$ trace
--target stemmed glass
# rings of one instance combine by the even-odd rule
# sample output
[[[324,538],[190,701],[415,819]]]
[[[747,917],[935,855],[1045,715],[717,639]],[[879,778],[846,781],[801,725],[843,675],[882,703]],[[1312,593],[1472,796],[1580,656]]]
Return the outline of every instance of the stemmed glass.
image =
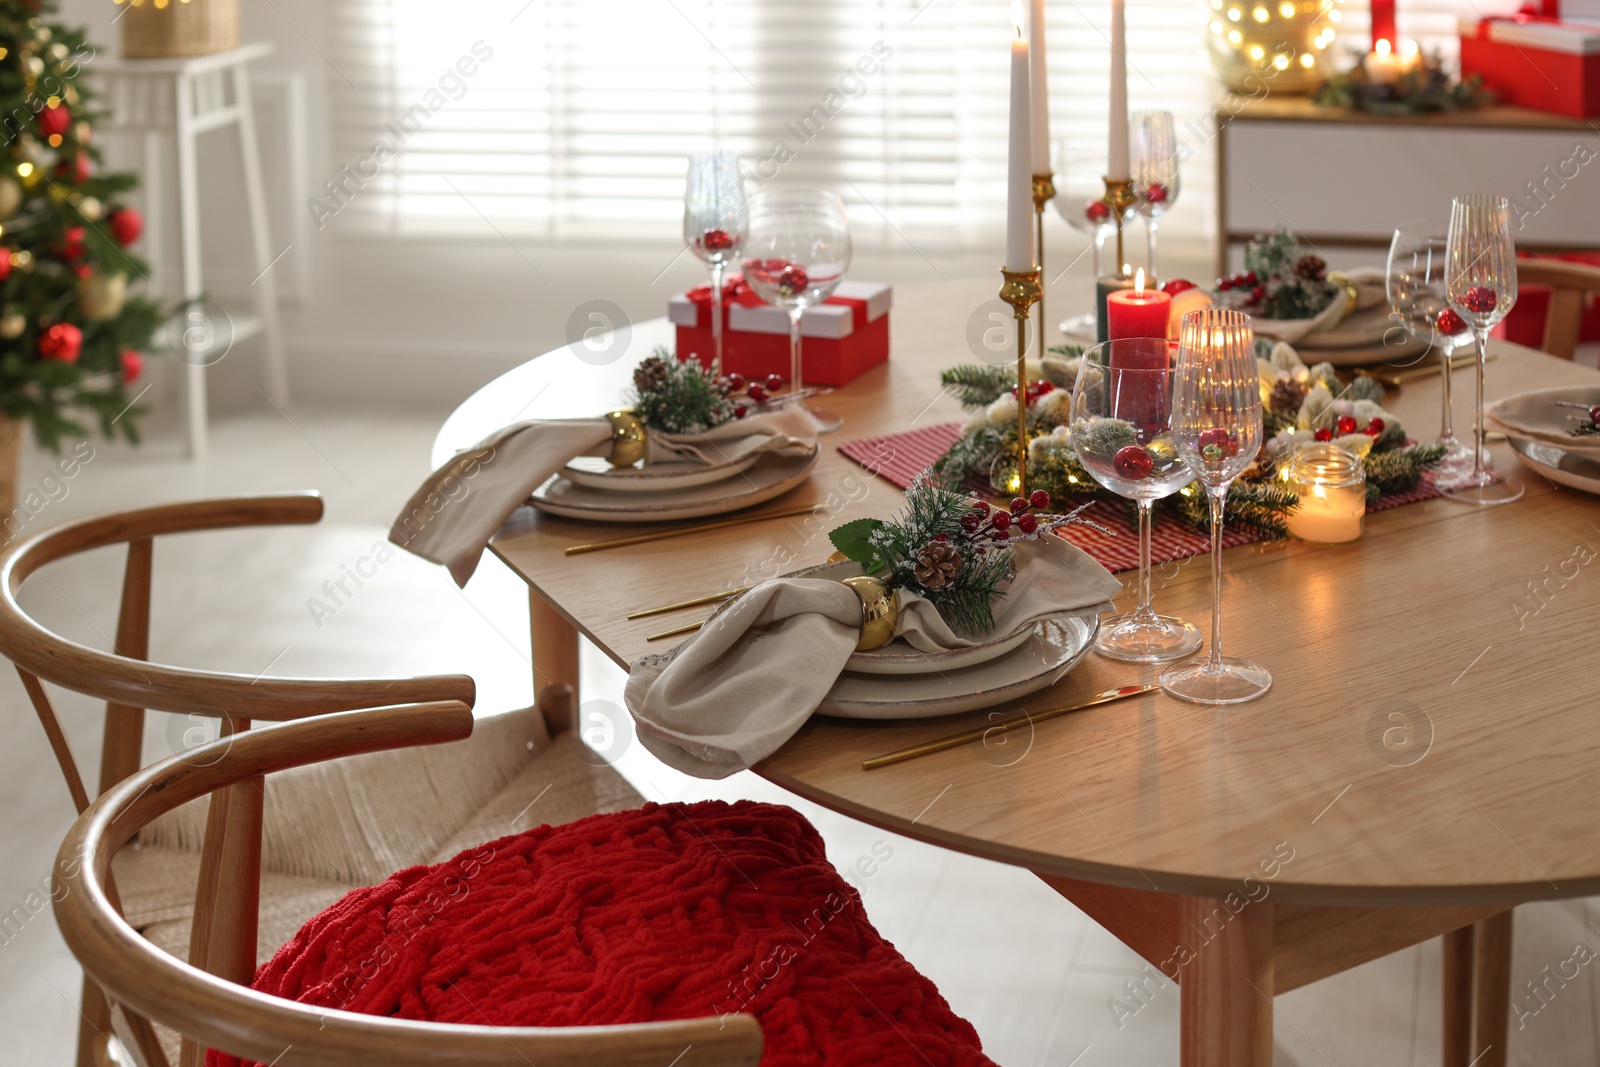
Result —
[[[684,240],[711,271],[711,306],[713,347],[711,372],[714,377],[721,377],[723,358],[723,279],[726,266],[737,258],[746,228],[746,204],[736,156],[732,153],[705,151],[691,154],[686,185],[683,231]]]
[[[1112,210],[1104,203],[1106,166],[1104,157],[1082,152],[1075,142],[1063,140],[1057,144],[1057,168],[1054,181],[1058,194],[1050,201],[1068,225],[1091,238],[1093,245],[1093,267],[1096,280],[1107,273],[1102,262],[1107,239],[1116,231]],[[1092,312],[1061,322],[1060,329],[1067,334],[1093,336],[1097,330],[1096,315]],[[1109,274],[1121,273],[1122,264],[1115,264]]]
[[[1509,482],[1492,471],[1485,443],[1484,383],[1488,334],[1514,307],[1518,292],[1515,247],[1511,236],[1509,202],[1505,197],[1491,194],[1472,194],[1454,198],[1448,232],[1444,278],[1449,303],[1471,330],[1477,346],[1477,376],[1474,466],[1458,486],[1445,490],[1446,497],[1476,506],[1510,503],[1524,495],[1521,482]]]
[[[791,385],[798,390],[802,383],[801,318],[805,309],[825,301],[838,286],[851,259],[851,235],[840,199],[834,193],[812,190],[783,190],[758,193],[750,199],[743,268],[746,281],[766,303],[786,310],[790,319]],[[807,408],[820,432],[831,432],[843,423],[833,412]]]
[[[1109,341],[1088,349],[1082,358],[1071,401],[1071,442],[1083,466],[1100,485],[1137,503],[1139,518],[1139,602],[1134,612],[1106,620],[1096,637],[1096,650],[1113,659],[1134,662],[1157,662],[1185,657],[1202,645],[1202,633],[1192,624],[1178,618],[1156,615],[1151,606],[1151,536],[1153,503],[1192,483],[1194,475],[1178,456],[1172,433],[1173,366],[1177,345],[1163,338],[1130,338]]]
[[[1145,219],[1147,244],[1147,274],[1153,278],[1159,277],[1156,266],[1157,233],[1161,217],[1176,201],[1179,190],[1179,162],[1173,115],[1168,111],[1147,110],[1135,112],[1131,117],[1131,170],[1137,210]]]
[[[1394,316],[1411,336],[1440,350],[1442,363],[1442,400],[1440,444],[1447,450],[1434,476],[1434,484],[1441,489],[1452,487],[1472,466],[1471,451],[1453,432],[1452,360],[1456,348],[1472,340],[1469,328],[1459,314],[1449,306],[1444,281],[1448,229],[1444,221],[1407,223],[1395,229],[1388,257],[1386,274],[1387,294]]]
[[[1210,500],[1213,597],[1212,630],[1209,657],[1201,662],[1172,665],[1161,674],[1160,685],[1172,696],[1199,704],[1233,704],[1256,698],[1271,688],[1271,673],[1249,660],[1223,657],[1221,635],[1222,539],[1225,501],[1232,482],[1256,460],[1263,436],[1262,398],[1249,316],[1239,311],[1215,308],[1186,313],[1181,321],[1179,354],[1173,403],[1172,430],[1178,453],[1203,486]]]

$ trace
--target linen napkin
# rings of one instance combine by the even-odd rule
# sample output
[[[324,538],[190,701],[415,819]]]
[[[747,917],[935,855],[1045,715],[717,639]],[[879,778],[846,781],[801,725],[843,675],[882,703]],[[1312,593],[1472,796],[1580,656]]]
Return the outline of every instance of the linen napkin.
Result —
[[[632,664],[624,701],[636,720],[640,742],[663,762],[695,777],[721,778],[751,766],[780,748],[820,705],[849,660],[859,637],[862,609],[855,591],[838,581],[820,578],[779,578],[764,582],[739,597],[687,641],[666,653],[647,655]],[[1106,611],[1121,583],[1083,551],[1054,535],[1014,546],[1017,571],[994,604],[995,635],[1008,635],[1047,616],[1067,611]],[[980,643],[954,635],[929,600],[900,588],[895,594],[899,613],[898,638],[927,653]]]
[[[1385,271],[1374,268],[1360,268],[1341,272],[1355,287],[1357,296],[1353,307],[1348,293],[1341,288],[1331,303],[1312,319],[1276,320],[1252,317],[1252,328],[1257,336],[1315,348],[1336,348],[1353,347],[1382,341],[1392,325],[1388,310]]]
[[[1560,402],[1578,403],[1587,406],[1600,405],[1600,388],[1568,386],[1530,391],[1503,398],[1486,405],[1485,414],[1490,421],[1509,435],[1537,441],[1592,458],[1600,454],[1600,436],[1574,436],[1567,432],[1580,424],[1572,417],[1584,414],[1579,408],[1561,406]]]
[[[604,418],[567,420],[528,420],[505,427],[472,448],[457,454],[424,481],[392,524],[389,540],[425,559],[445,565],[458,585],[465,586],[489,540],[509,515],[552,475],[576,457],[611,455],[611,424]],[[756,453],[770,452],[785,457],[808,455],[817,448],[815,426],[800,404],[790,404],[694,434],[648,433],[646,463],[691,462],[706,464],[737,461]]]

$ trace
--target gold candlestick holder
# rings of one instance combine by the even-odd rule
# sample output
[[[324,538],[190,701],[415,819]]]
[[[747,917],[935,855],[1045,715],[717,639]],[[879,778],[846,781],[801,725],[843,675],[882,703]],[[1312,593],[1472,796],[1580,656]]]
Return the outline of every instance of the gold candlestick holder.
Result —
[[[1045,266],[1044,237],[1044,223],[1045,205],[1057,194],[1053,182],[1053,172],[1032,175],[1032,194],[1036,217],[1036,260],[1040,269],[1041,283]],[[1042,287],[1038,302],[1041,326],[1039,333],[1039,354],[1042,361],[1046,353],[1045,338],[1045,327],[1046,319]]]
[[[1027,325],[1032,305],[1042,298],[1041,268],[1035,267],[1027,271],[1013,271],[1002,267],[1003,283],[998,295],[1002,300],[1012,306],[1017,330],[1018,434],[1017,448],[1018,470],[1017,496],[1028,497],[1027,476],[1028,442],[1027,425],[1027,372],[1026,367]]]
[[[1113,179],[1106,177],[1104,181],[1106,191],[1103,200],[1112,213],[1116,229],[1116,258],[1114,273],[1121,276],[1125,262],[1123,221],[1128,209],[1138,201],[1133,189],[1132,179]]]

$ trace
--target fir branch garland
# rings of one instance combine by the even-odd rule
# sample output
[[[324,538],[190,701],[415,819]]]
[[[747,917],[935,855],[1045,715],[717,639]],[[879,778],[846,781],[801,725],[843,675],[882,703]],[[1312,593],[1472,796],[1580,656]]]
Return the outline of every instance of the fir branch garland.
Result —
[[[964,410],[973,411],[985,407],[1005,393],[1016,383],[1016,371],[1011,367],[970,364],[950,368],[941,373],[941,386],[954,394]]]
[[[635,370],[629,404],[648,428],[674,433],[697,433],[706,431],[733,418],[735,406],[726,393],[696,360],[678,361],[667,349],[658,346]]]

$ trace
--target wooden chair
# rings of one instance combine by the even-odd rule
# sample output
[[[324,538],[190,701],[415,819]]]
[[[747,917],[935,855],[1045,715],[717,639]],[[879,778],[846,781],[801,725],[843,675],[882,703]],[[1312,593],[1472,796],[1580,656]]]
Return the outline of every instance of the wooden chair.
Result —
[[[288,768],[397,747],[437,744],[467,737],[474,727],[470,710],[459,702],[439,703],[335,714],[253,730],[185,753],[134,775],[97,799],[76,822],[59,851],[56,919],[68,946],[121,1014],[168,1025],[199,1044],[279,1067],[558,1067],[604,1063],[616,1067],[757,1065],[764,1047],[759,1023],[749,1015],[603,1027],[521,1028],[424,1023],[307,1006],[255,992],[245,986],[249,976],[230,981],[167,955],[138,934],[120,915],[111,886],[112,857],[154,819],[197,797],[259,788],[263,777]],[[261,838],[230,836],[206,844],[221,851],[224,893],[211,920],[213,937],[234,942],[247,938],[254,904],[252,855]],[[141,1049],[145,1067],[161,1067],[160,1049]]]
[[[146,936],[217,974],[248,983],[260,952],[271,952],[308,918],[356,885],[382,879],[398,866],[434,860],[439,852],[520,828],[512,825],[538,795],[559,785],[537,812],[551,822],[634,805],[640,799],[614,771],[580,759],[580,742],[561,731],[571,717],[570,692],[551,689],[540,712],[517,712],[485,720],[470,744],[420,754],[411,762],[377,759],[286,775],[268,792],[258,782],[227,790],[211,802],[172,813],[119,861],[123,913]],[[209,672],[151,663],[148,646],[153,540],[162,534],[318,522],[323,512],[320,497],[306,493],[180,503],[75,520],[15,542],[0,559],[0,652],[14,662],[52,746],[79,814],[92,799],[44,685],[48,683],[107,701],[99,794],[139,771],[146,709],[218,719],[224,739],[236,738],[253,720],[276,721],[364,708],[445,701],[471,706],[475,695],[473,679],[462,675],[393,679],[291,679]],[[128,545],[119,621],[113,651],[90,649],[51,632],[25,612],[15,596],[21,583],[42,567],[69,556],[118,543]],[[219,934],[211,922],[211,903],[227,874],[242,864],[266,867],[253,909],[269,904],[268,921]],[[77,1067],[103,1067],[112,1022],[108,1004],[91,981],[84,982]],[[387,839],[362,813],[377,809],[403,818],[424,808],[449,817],[425,836]],[[153,1049],[165,1038],[135,1023],[123,1043]],[[222,841],[255,841],[251,856],[238,856],[220,847]],[[424,787],[431,776],[447,778],[444,801]],[[197,1046],[178,1053],[185,1065],[199,1062]],[[269,832],[262,856],[263,824]]]
[[[1518,286],[1538,285],[1547,286],[1552,290],[1541,349],[1549,354],[1569,360],[1573,358],[1578,342],[1586,294],[1600,292],[1600,267],[1551,259],[1518,259]]]

